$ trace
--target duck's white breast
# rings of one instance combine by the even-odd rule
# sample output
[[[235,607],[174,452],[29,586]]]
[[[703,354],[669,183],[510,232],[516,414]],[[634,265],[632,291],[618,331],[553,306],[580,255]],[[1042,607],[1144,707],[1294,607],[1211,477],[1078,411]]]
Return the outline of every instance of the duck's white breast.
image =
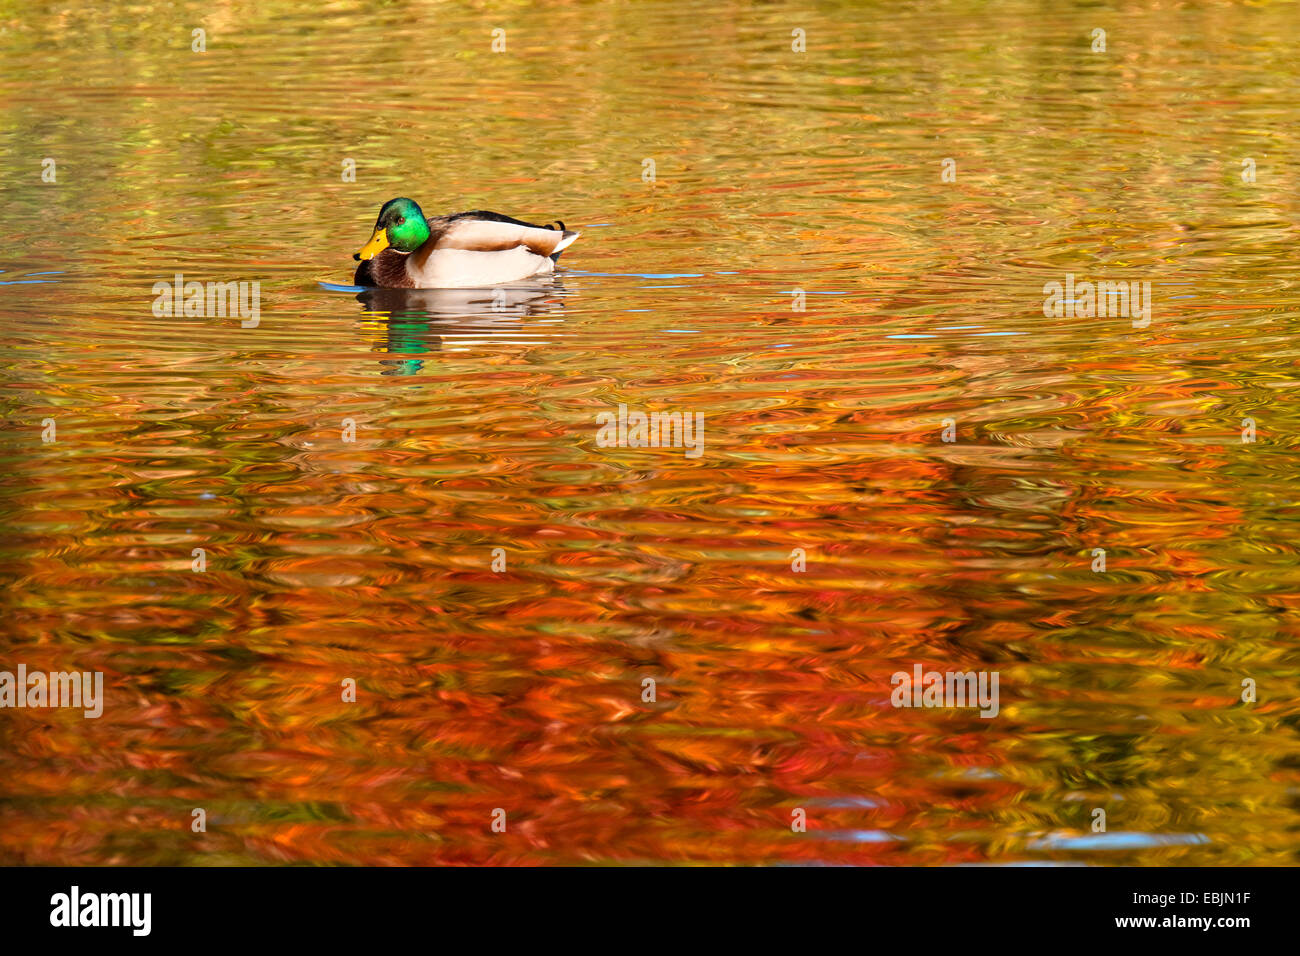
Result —
[[[521,246],[513,249],[498,251],[475,251],[459,249],[434,249],[421,265],[416,265],[414,256],[408,257],[406,269],[419,288],[448,288],[485,287],[552,272],[555,266],[549,257],[538,255]]]

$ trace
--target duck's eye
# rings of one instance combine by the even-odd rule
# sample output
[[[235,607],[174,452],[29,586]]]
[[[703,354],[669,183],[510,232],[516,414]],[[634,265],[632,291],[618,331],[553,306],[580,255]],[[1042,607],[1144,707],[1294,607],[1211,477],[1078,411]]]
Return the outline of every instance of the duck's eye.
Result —
[[[397,221],[399,225],[401,225],[405,223],[405,218],[403,217],[399,217]]]

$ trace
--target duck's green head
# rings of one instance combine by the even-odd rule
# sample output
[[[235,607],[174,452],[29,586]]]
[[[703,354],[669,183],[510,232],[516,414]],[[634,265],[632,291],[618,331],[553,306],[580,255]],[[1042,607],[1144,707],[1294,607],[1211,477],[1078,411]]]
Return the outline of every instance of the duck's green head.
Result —
[[[381,209],[371,238],[353,258],[359,260],[369,260],[385,249],[390,247],[402,252],[414,252],[430,237],[430,229],[418,204],[407,198],[395,198],[385,203]]]

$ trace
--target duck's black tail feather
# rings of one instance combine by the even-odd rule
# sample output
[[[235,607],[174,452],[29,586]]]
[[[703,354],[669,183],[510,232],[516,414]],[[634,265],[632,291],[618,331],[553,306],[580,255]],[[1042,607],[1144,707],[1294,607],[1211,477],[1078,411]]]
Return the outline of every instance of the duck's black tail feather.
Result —
[[[575,239],[580,234],[568,230],[562,220],[557,220],[553,223],[547,224],[544,228],[551,230],[558,229],[566,238],[571,237]],[[564,250],[562,249],[549,256],[553,261],[557,261]]]

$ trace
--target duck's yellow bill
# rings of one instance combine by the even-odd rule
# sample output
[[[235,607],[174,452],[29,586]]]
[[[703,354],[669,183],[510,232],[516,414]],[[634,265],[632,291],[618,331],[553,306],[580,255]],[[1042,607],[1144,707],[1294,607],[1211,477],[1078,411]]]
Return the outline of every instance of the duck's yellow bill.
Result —
[[[390,246],[385,227],[376,230],[369,241],[359,251],[354,258],[367,261]]]

